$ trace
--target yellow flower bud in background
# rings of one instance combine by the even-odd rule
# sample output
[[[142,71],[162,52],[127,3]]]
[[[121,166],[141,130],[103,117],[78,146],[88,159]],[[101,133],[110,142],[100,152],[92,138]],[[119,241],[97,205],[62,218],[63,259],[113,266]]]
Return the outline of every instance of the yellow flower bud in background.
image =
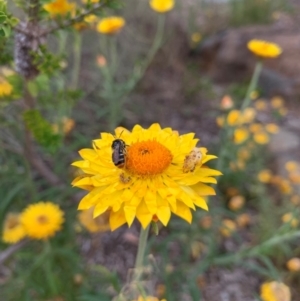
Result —
[[[245,213],[238,215],[236,219],[236,224],[237,222],[238,227],[243,228],[244,228],[250,225],[252,220],[250,215],[248,213]]]
[[[269,170],[265,169],[261,171],[260,171],[258,175],[258,180],[263,183],[269,183],[271,180],[272,176],[272,172]]]
[[[298,226],[299,222],[299,220],[294,217],[292,213],[287,213],[282,216],[282,222],[284,223],[288,223],[290,224],[292,228],[296,228]]]
[[[287,267],[289,271],[295,272],[299,272],[300,270],[300,259],[298,258],[293,258],[289,260],[286,264]]]
[[[237,128],[239,129],[235,129],[234,134],[234,143],[236,144],[240,144],[247,140],[249,136],[249,133],[247,129],[245,128]]]
[[[108,17],[104,18],[98,23],[97,27],[97,31],[103,34],[107,34],[112,35],[118,33],[125,25],[125,20],[121,17],[111,16],[113,17]]]
[[[282,49],[277,44],[270,42],[262,40],[253,39],[248,42],[247,46],[250,51],[256,55],[263,58],[275,58],[279,56],[282,52]]]
[[[235,232],[237,227],[236,228],[236,223],[232,220],[228,219],[224,219],[220,228],[220,233],[225,237],[229,237]]]
[[[229,202],[228,205],[229,209],[233,211],[236,211],[240,209],[244,206],[245,202],[245,198],[243,196],[239,195],[232,197]]]
[[[159,13],[165,13],[173,9],[174,5],[175,5],[175,1],[173,0],[151,0],[150,3],[150,7],[155,11]]]

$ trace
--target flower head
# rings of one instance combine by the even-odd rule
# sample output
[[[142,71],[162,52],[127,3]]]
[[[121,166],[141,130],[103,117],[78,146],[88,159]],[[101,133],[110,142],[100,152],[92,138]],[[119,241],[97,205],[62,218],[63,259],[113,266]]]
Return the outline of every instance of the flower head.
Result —
[[[44,5],[43,7],[52,17],[55,16],[61,15],[62,16],[73,11],[75,7],[75,3],[70,3],[66,0],[55,0],[49,3],[45,4]]]
[[[20,222],[20,214],[13,213],[9,213],[6,217],[4,223],[2,240],[6,243],[8,243],[12,244],[16,243],[22,239],[26,236],[25,228],[24,227]]]
[[[155,11],[159,13],[165,13],[173,9],[174,5],[175,5],[175,1],[173,0],[150,0],[150,7]]]
[[[85,210],[80,212],[78,215],[78,219],[81,225],[85,228],[91,233],[102,232],[108,231],[110,228],[108,221],[109,216],[108,212],[97,217],[98,218],[93,218],[93,214],[94,208],[90,208],[89,210]]]
[[[260,296],[263,301],[290,301],[291,299],[291,293],[289,287],[284,284],[285,283],[274,281],[270,282],[262,283]]]
[[[275,58],[279,56],[282,52],[282,49],[277,44],[266,41],[253,39],[248,42],[247,46],[250,51],[256,55],[263,58]]]
[[[54,234],[60,230],[62,225],[64,221],[63,215],[64,215],[63,211],[59,207],[59,206],[53,203],[49,202],[40,202],[38,203],[29,205],[23,212],[21,215],[21,222],[24,226],[27,234],[30,238],[35,239],[46,239],[50,237],[54,236]]]
[[[121,17],[117,17],[113,16],[111,17],[104,18],[98,23],[97,27],[97,31],[104,34],[115,34],[119,32],[124,26],[125,24],[125,20]]]
[[[79,209],[84,211],[94,206],[94,218],[108,211],[110,212],[110,227],[114,230],[126,223],[130,226],[136,217],[145,229],[152,220],[160,220],[163,225],[168,225],[172,212],[190,223],[192,220],[191,209],[195,210],[196,206],[207,210],[207,204],[202,196],[209,195],[215,195],[215,190],[204,183],[216,183],[214,176],[221,175],[219,171],[203,166],[206,162],[217,157],[207,154],[207,150],[203,148],[195,148],[198,141],[192,133],[181,135],[169,128],[162,129],[158,124],[154,124],[147,130],[138,125],[130,132],[123,128],[117,128],[114,135],[107,133],[101,133],[101,139],[94,140],[94,149],[84,149],[79,152],[83,160],[71,164],[82,169],[84,175],[76,178],[72,184],[77,187],[90,191],[80,202]],[[113,141],[121,136],[124,143],[125,149],[121,151],[120,144],[116,150],[111,149]],[[120,165],[117,159],[121,160],[124,156],[125,164]]]
[[[12,93],[13,89],[13,86],[7,81],[1,78],[0,79],[0,97],[3,97],[8,96]]]

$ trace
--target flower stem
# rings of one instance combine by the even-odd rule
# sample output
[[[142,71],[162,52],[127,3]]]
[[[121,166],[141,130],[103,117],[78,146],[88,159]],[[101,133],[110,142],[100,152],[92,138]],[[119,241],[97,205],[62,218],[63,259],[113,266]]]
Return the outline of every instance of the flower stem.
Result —
[[[145,254],[147,244],[147,240],[150,227],[150,225],[145,229],[141,228],[139,240],[138,250],[136,259],[135,268],[135,280],[138,280],[140,277],[140,271],[143,266],[143,265]]]
[[[50,240],[46,240],[44,246],[44,252],[45,252],[47,257],[45,261],[45,267],[44,265],[45,270],[46,278],[50,288],[51,293],[53,296],[57,295],[57,288],[55,280],[51,267],[51,261],[50,259],[52,251],[51,249],[51,245],[49,241]]]
[[[250,83],[247,90],[246,95],[243,102],[241,107],[241,111],[242,111],[247,107],[249,106],[251,100],[250,96],[252,92],[256,89],[259,77],[261,73],[262,67],[263,66],[262,61],[258,61],[256,64]]]
[[[76,89],[78,85],[79,75],[80,71],[81,57],[82,39],[80,32],[75,32],[74,37],[74,64],[72,81],[72,85],[71,85],[73,89]]]

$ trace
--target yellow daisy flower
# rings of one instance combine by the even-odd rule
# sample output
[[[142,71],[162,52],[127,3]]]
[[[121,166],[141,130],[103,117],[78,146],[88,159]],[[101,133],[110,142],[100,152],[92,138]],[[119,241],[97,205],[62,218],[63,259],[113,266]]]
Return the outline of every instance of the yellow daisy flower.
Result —
[[[65,15],[70,12],[72,12],[75,8],[75,3],[70,3],[66,0],[55,0],[51,2],[43,5],[44,10],[46,10],[52,17],[54,16],[61,15],[61,16]]]
[[[150,7],[155,11],[159,13],[164,13],[169,11],[172,10],[175,4],[175,1],[173,0],[150,0]]]
[[[111,17],[104,18],[98,23],[97,27],[97,31],[104,34],[115,34],[119,32],[124,26],[125,24],[125,20],[121,17],[117,17],[113,16]]]
[[[261,291],[260,296],[263,301],[290,301],[291,299],[291,293],[289,287],[284,284],[285,283],[274,281],[270,282],[262,283],[261,287]]]
[[[268,134],[267,133],[263,131],[259,131],[259,132],[254,133],[253,137],[254,141],[258,144],[265,144],[269,143],[270,139]]]
[[[12,93],[13,89],[13,86],[7,81],[1,78],[0,79],[0,97],[3,97],[8,96]]]
[[[266,41],[254,39],[248,42],[247,46],[250,51],[256,55],[263,58],[275,58],[279,56],[282,52],[282,49],[277,44]]]
[[[20,214],[13,213],[9,213],[6,217],[4,223],[2,240],[6,243],[12,244],[16,243],[22,239],[26,236],[25,228],[24,227],[20,222]]]
[[[123,128],[117,128],[114,135],[107,133],[101,133],[101,138],[93,141],[94,149],[83,149],[79,153],[83,160],[75,162],[71,165],[81,168],[85,175],[75,178],[72,184],[77,187],[90,191],[79,203],[79,210],[86,210],[95,206],[94,218],[110,210],[110,222],[111,230],[114,230],[126,223],[130,226],[136,217],[145,229],[152,220],[160,220],[165,227],[171,218],[171,211],[191,224],[192,218],[191,209],[195,210],[195,206],[208,210],[208,208],[203,196],[216,194],[214,189],[203,183],[216,183],[214,176],[222,175],[219,171],[211,169],[203,165],[208,161],[217,157],[208,154],[206,148],[195,148],[198,141],[192,133],[181,135],[169,128],[162,129],[159,124],[153,124],[147,130],[136,124],[131,133]],[[120,135],[125,145],[125,151],[118,150],[118,144],[116,150],[112,150],[112,145]],[[123,155],[125,155],[125,165],[114,166],[113,160],[122,162]],[[113,159],[111,153],[115,154]]]
[[[63,211],[59,207],[59,206],[53,203],[49,202],[40,202],[38,203],[29,205],[23,212],[21,215],[21,222],[24,226],[27,234],[30,238],[35,239],[46,239],[50,237],[54,236],[54,234],[60,230],[64,221],[64,215]]]
[[[234,143],[236,144],[240,144],[247,140],[249,137],[249,133],[248,129],[244,128],[238,128],[234,130]]]
[[[80,212],[78,215],[78,219],[81,225],[91,233],[102,232],[108,231],[110,228],[108,221],[109,217],[108,212],[97,217],[98,218],[93,218],[93,214],[94,208],[90,208],[89,210],[85,210]]]

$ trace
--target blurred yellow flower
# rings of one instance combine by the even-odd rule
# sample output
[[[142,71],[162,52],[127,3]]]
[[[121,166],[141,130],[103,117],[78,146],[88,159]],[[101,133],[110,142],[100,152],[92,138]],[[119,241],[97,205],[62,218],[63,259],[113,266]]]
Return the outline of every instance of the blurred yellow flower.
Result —
[[[228,188],[227,188],[226,192],[227,196],[231,197],[239,194],[240,193],[238,189],[234,187],[230,187]]]
[[[289,287],[284,284],[285,283],[274,281],[270,282],[266,282],[261,285],[261,291],[260,296],[262,300],[263,301],[291,301],[291,293]]]
[[[287,261],[286,265],[289,271],[295,272],[299,272],[300,270],[300,258],[291,258],[291,259]]]
[[[158,298],[151,296],[147,296],[145,299],[143,296],[139,296],[138,299],[132,301],[166,301],[166,299],[159,300]]]
[[[254,133],[253,137],[254,141],[258,144],[266,144],[268,143],[270,139],[269,140],[269,136],[266,132],[262,131],[261,131]]]
[[[292,213],[287,213],[283,215],[281,219],[283,223],[287,223],[291,225],[292,228],[297,228],[298,224],[299,224],[299,220],[297,218],[296,219]]]
[[[199,223],[202,228],[206,229],[210,229],[212,225],[212,217],[210,216],[203,216],[205,217],[201,218]]]
[[[239,110],[232,110],[228,113],[227,120],[227,124],[230,126],[235,126],[239,124],[240,123],[240,119],[241,113]]]
[[[255,108],[260,111],[263,111],[267,109],[267,104],[265,100],[260,99],[258,100],[254,103]]]
[[[241,148],[240,148],[237,153],[238,158],[242,160],[247,160],[249,159],[251,155],[247,148],[243,148],[245,147]]]
[[[199,43],[201,41],[202,37],[202,35],[200,33],[196,32],[191,35],[191,39],[193,43]]]
[[[33,239],[47,239],[51,237],[60,230],[64,221],[64,215],[63,211],[59,207],[59,206],[51,202],[40,202],[38,203],[29,205],[21,214],[21,222],[24,226],[26,231],[27,236]]]
[[[228,219],[224,219],[222,222],[222,226],[220,228],[220,233],[225,237],[230,237],[236,230],[237,229],[236,224],[233,220]]]
[[[256,113],[255,109],[251,108],[247,108],[242,112],[241,117],[241,123],[251,123],[254,119],[256,115]]]
[[[55,0],[51,2],[43,5],[44,10],[46,10],[52,17],[55,16],[60,15],[62,16],[72,12],[75,8],[76,4],[74,3],[70,3],[66,0]]]
[[[229,95],[226,95],[222,98],[221,102],[221,106],[220,104],[221,109],[226,110],[231,109],[233,107],[234,103],[232,99]]]
[[[261,131],[263,128],[261,124],[259,123],[252,123],[254,124],[250,124],[249,127],[249,131],[253,133],[255,133]]]
[[[98,17],[96,15],[92,14],[88,15],[84,17],[84,21],[90,24],[96,23],[98,21]]]
[[[78,215],[78,219],[81,225],[90,232],[93,233],[100,232],[104,232],[110,230],[109,219],[109,212],[107,212],[95,218],[93,218],[93,214],[94,208],[89,208],[91,209],[81,211]]]
[[[164,13],[169,11],[172,10],[175,4],[175,1],[173,0],[150,0],[150,7],[155,11],[159,13]]]
[[[13,91],[13,87],[9,82],[2,78],[0,78],[0,97],[3,97],[11,95],[12,91]]]
[[[235,211],[239,210],[240,209],[244,206],[245,202],[245,198],[243,196],[239,195],[232,197],[229,201],[228,206],[230,210]]]
[[[289,179],[290,179],[292,183],[296,184],[300,184],[300,174],[295,172],[293,172],[289,174]]]
[[[249,136],[249,133],[247,129],[245,128],[237,128],[236,130],[235,128],[234,135],[234,143],[236,144],[240,144],[247,140]]]
[[[290,194],[292,191],[292,187],[289,181],[284,179],[282,179],[282,180],[278,182],[278,185],[281,192],[285,194]]]
[[[284,103],[284,99],[282,97],[276,96],[277,97],[272,97],[271,101],[271,105],[274,109],[278,109],[282,107],[283,107]]]
[[[243,228],[244,228],[250,225],[251,224],[251,220],[252,220],[250,215],[248,213],[245,213],[238,215],[236,219],[236,224],[237,222],[238,227]]]
[[[219,116],[216,118],[216,122],[219,127],[223,127],[224,126],[224,122],[225,122],[224,116]]]
[[[258,180],[263,183],[269,183],[271,180],[272,176],[272,172],[269,170],[265,169],[261,171],[260,171],[258,175]]]
[[[279,132],[279,128],[276,124],[272,123],[270,123],[265,126],[266,131],[272,134],[275,134]]]
[[[61,129],[63,133],[67,135],[68,134],[71,132],[75,125],[75,121],[72,119],[65,116],[63,116],[59,124],[54,124],[52,125],[52,129],[54,133],[59,133]]]
[[[291,198],[292,205],[293,204],[296,206],[300,205],[300,196],[298,195],[293,195]]]
[[[97,31],[101,33],[106,34],[112,35],[117,33],[123,28],[125,24],[125,20],[121,17],[111,16],[113,17],[108,17],[104,18],[98,23],[97,27]]]
[[[26,235],[25,229],[23,225],[21,224],[20,219],[20,214],[14,213],[9,213],[5,218],[3,227],[3,231],[2,240],[6,243],[12,244],[16,243],[25,237]]]
[[[191,209],[195,210],[196,206],[208,210],[204,196],[216,194],[214,189],[203,183],[216,183],[215,176],[222,174],[218,171],[203,165],[208,161],[217,157],[207,154],[207,149],[195,147],[199,140],[194,138],[194,133],[180,135],[169,128],[162,129],[159,124],[153,124],[147,130],[138,125],[133,128],[132,132],[120,127],[116,129],[114,135],[109,133],[101,133],[101,138],[93,141],[94,149],[84,149],[79,152],[83,160],[75,162],[71,165],[81,168],[85,174],[75,179],[72,184],[76,187],[86,189],[90,192],[82,199],[79,205],[79,210],[86,210],[94,206],[94,218],[110,210],[110,226],[113,231],[126,223],[131,226],[135,218],[139,220],[143,228],[147,227],[153,219],[160,220],[165,227],[170,219],[172,212],[191,224],[192,218]],[[112,150],[112,145],[122,133],[122,141],[126,146],[126,152],[124,166],[119,166],[112,158],[113,152],[118,151],[118,156],[121,150]],[[195,148],[200,152],[200,157],[191,157],[190,155],[195,152]],[[191,166],[190,170],[184,172],[185,166]],[[187,164],[187,160],[192,160],[193,165]]]
[[[247,46],[250,51],[256,55],[263,58],[275,58],[279,56],[282,52],[282,49],[277,44],[266,41],[254,39],[248,42]]]
[[[89,2],[94,4],[99,2],[102,0],[83,0],[81,1],[85,4]]]
[[[289,161],[285,163],[285,169],[289,172],[293,172],[298,170],[298,163],[295,161]]]

